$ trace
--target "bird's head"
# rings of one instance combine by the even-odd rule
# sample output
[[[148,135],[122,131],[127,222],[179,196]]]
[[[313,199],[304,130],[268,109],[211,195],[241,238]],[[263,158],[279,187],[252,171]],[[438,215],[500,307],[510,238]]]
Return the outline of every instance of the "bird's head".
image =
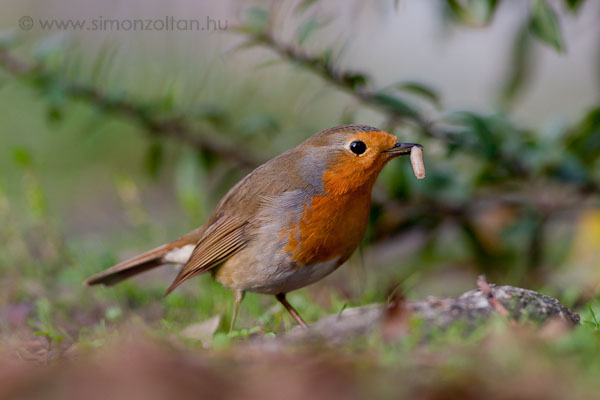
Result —
[[[416,146],[423,147],[419,144],[399,142],[396,137],[386,132],[373,127],[360,125],[346,125],[328,129],[313,136],[303,144],[326,160],[324,171],[321,177],[326,192],[341,194],[359,190],[370,190],[377,177],[388,161],[400,156],[410,154],[412,147]]]

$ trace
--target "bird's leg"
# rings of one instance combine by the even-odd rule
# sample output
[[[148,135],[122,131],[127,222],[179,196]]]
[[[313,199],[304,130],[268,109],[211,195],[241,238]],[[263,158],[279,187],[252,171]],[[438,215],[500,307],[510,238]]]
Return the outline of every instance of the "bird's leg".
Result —
[[[308,325],[306,323],[298,313],[288,301],[287,301],[285,293],[280,293],[276,295],[275,294],[276,299],[280,302],[302,328],[308,328]]]
[[[244,291],[240,290],[236,290],[234,293],[234,302],[235,300],[233,314],[229,332],[231,332],[234,328],[235,324],[238,314],[239,308],[244,297],[245,293]]]

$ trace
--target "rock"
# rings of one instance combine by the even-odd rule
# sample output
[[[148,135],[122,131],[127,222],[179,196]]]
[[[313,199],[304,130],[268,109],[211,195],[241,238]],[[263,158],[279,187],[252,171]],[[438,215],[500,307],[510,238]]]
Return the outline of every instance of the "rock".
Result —
[[[379,304],[347,309],[337,315],[327,316],[312,324],[309,329],[294,328],[285,334],[273,339],[258,339],[262,344],[274,346],[297,342],[323,342],[333,345],[339,344],[383,329],[384,336],[408,330],[407,321],[414,318],[423,320],[422,328],[424,335],[435,330],[442,330],[458,322],[464,323],[467,329],[473,329],[494,315],[500,314],[515,321],[527,320],[542,323],[554,319],[564,321],[569,327],[579,323],[579,315],[570,311],[557,300],[531,290],[510,286],[496,286],[482,281],[479,288],[467,292],[458,297],[442,299],[431,297],[421,301],[408,302],[401,301],[394,305],[384,306]]]

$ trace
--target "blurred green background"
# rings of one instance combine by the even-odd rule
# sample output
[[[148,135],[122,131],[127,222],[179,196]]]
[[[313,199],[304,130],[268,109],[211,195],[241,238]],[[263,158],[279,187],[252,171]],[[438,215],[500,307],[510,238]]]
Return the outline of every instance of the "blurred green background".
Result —
[[[255,166],[325,128],[344,123],[370,124],[425,146],[426,180],[416,181],[407,159],[388,165],[376,185],[370,228],[360,249],[346,266],[321,282],[292,294],[289,299],[310,322],[348,306],[385,301],[389,292],[400,287],[409,299],[456,295],[474,287],[477,275],[484,273],[492,283],[519,285],[539,290],[581,310],[595,304],[600,276],[600,191],[599,27],[600,6],[595,1],[332,1],[262,2],[258,1],[89,3],[61,0],[40,2],[8,0],[2,5],[0,51],[0,307],[5,323],[0,333],[39,332],[62,340],[137,318],[164,333],[219,314],[224,317],[221,330],[226,331],[233,301],[231,295],[205,275],[195,279],[163,300],[162,294],[177,271],[168,266],[112,288],[83,288],[85,277],[200,226],[222,195]],[[272,298],[249,295],[243,305],[239,326],[251,331],[276,331],[292,323]],[[179,20],[195,19],[203,30],[88,29],[93,20],[156,20],[171,16]],[[53,21],[85,21],[83,27],[50,25]],[[23,16],[31,16],[32,29],[22,29]]]

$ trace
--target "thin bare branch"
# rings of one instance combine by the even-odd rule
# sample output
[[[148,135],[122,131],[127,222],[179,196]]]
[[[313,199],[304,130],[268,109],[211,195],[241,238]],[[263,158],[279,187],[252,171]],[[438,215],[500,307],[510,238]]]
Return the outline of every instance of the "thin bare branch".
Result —
[[[40,64],[29,64],[5,49],[0,49],[0,65],[9,73],[18,77],[24,77],[34,71],[42,75],[51,76],[58,81],[62,89],[70,99],[83,101],[96,106],[113,114],[127,117],[134,121],[144,128],[151,134],[173,139],[197,149],[209,151],[229,160],[238,165],[247,168],[257,167],[263,160],[250,154],[246,148],[240,149],[233,145],[227,145],[213,139],[216,133],[203,130],[191,126],[191,122],[187,119],[175,117],[167,118],[160,118],[152,112],[153,106],[122,97],[112,96],[96,87],[90,85],[78,83],[62,79],[46,69]]]
[[[477,280],[477,284],[479,288],[485,296],[492,307],[499,314],[504,317],[507,317],[509,314],[505,307],[496,299],[484,275],[480,275]]]

